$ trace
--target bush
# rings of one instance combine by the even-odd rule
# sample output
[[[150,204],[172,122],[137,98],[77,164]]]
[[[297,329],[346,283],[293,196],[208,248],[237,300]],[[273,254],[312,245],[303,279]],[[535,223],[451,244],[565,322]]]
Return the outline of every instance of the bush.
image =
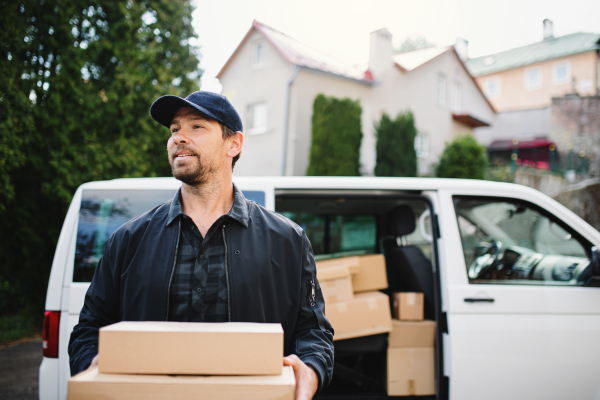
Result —
[[[361,123],[361,107],[359,101],[354,101],[348,98],[339,99],[318,94],[315,99],[313,106],[312,129],[312,139],[309,160],[309,164],[306,174],[310,176],[360,176],[359,167],[360,147],[362,138]]]
[[[416,131],[413,114],[409,111],[406,112],[398,114],[394,120],[389,117],[387,113],[383,114],[379,122],[375,124],[377,139],[376,151],[377,157],[375,171],[375,176],[417,177],[417,158],[414,144],[417,131]]]
[[[436,169],[436,176],[444,178],[484,179],[485,169],[487,162],[486,151],[485,146],[478,144],[474,137],[468,133],[455,138],[452,142],[447,143]]]

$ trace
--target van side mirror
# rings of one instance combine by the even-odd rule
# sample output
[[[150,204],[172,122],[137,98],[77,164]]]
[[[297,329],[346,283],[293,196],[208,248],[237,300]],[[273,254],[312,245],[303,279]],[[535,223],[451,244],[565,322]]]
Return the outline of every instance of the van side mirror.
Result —
[[[600,287],[600,250],[597,246],[593,246],[591,250],[592,250],[592,255],[590,263],[591,271],[591,276],[588,281],[586,286]]]

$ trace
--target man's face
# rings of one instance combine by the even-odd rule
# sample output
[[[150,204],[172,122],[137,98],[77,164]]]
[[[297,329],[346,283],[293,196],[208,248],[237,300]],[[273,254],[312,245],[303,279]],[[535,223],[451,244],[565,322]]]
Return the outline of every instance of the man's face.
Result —
[[[221,124],[214,120],[204,118],[201,114],[191,107],[183,107],[177,111],[170,125],[171,135],[167,144],[170,165],[175,178],[189,185],[197,185],[206,183],[223,168],[231,169],[231,160],[227,156],[227,140],[223,139]]]

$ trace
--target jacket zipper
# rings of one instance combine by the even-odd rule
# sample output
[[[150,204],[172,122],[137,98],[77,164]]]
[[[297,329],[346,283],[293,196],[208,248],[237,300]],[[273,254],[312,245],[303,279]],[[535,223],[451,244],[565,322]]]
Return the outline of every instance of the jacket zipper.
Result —
[[[167,294],[166,313],[166,321],[168,321],[169,313],[170,292],[172,280],[173,277],[176,264],[177,257],[178,251],[178,245],[180,237],[181,227],[181,219],[179,219],[178,222],[178,231],[177,236],[175,253],[173,263],[172,270],[170,276],[170,278],[168,284]]]
[[[310,281],[311,288],[311,292],[310,303],[311,307],[314,307],[316,304],[315,283],[314,279]]]
[[[225,233],[225,225],[226,227],[225,223],[222,227],[222,235],[225,248],[225,260],[226,280],[227,284],[228,304],[228,321],[231,322],[231,306],[230,285],[229,275],[228,262],[228,252]]]

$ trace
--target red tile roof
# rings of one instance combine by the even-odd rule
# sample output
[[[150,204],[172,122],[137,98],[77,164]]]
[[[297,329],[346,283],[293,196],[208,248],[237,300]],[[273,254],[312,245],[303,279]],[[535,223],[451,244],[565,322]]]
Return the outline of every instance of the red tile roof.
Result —
[[[220,78],[232,60],[240,49],[248,39],[253,30],[259,31],[266,39],[278,52],[283,58],[291,64],[311,69],[322,71],[346,78],[359,81],[366,83],[374,83],[373,77],[370,71],[361,69],[344,63],[322,52],[300,42],[266,25],[254,20],[252,26],[242,41],[218,74],[216,78]]]

